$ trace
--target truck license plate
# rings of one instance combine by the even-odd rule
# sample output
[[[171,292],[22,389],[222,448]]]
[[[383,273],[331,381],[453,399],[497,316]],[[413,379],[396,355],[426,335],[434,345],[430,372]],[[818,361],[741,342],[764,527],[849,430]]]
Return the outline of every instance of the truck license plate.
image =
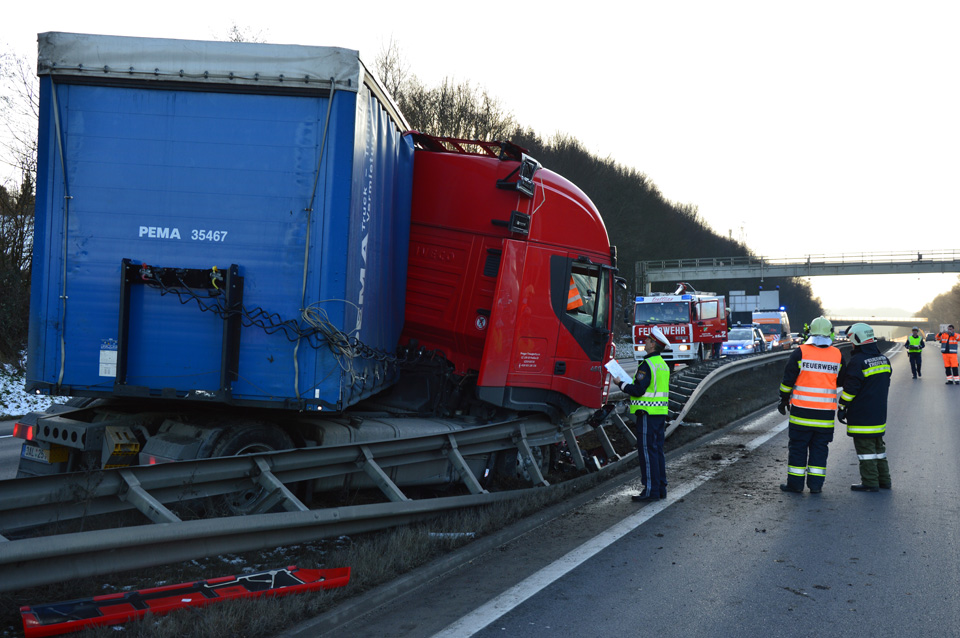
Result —
[[[24,443],[21,452],[21,457],[45,463],[49,463],[48,452],[38,446],[27,443]]]

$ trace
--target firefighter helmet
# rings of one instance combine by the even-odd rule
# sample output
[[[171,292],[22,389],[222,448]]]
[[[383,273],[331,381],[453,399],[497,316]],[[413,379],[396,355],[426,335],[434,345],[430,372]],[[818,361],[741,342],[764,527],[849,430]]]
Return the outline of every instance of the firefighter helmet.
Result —
[[[828,319],[822,316],[819,316],[811,321],[809,334],[811,335],[831,337],[833,336],[833,325]]]
[[[875,342],[875,336],[873,328],[864,323],[857,323],[848,328],[847,335],[849,340],[858,346],[863,344]]]

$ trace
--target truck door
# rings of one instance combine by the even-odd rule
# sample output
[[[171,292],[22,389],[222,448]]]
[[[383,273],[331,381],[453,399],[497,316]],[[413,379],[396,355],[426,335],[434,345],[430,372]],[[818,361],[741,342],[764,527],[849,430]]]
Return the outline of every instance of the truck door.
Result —
[[[557,344],[553,386],[556,390],[574,398],[582,405],[592,405],[604,379],[605,371],[602,366],[609,351],[610,331],[610,293],[611,275],[609,269],[601,265],[582,261],[571,253],[566,260],[555,256],[551,260],[551,297],[553,309],[561,324]]]
[[[694,341],[701,343],[711,343],[722,341],[725,337],[725,328],[721,327],[723,323],[722,319],[723,315],[720,307],[719,300],[715,299],[698,301],[698,318],[694,323]]]
[[[600,408],[604,379],[603,359],[609,351],[610,329],[610,269],[588,262],[576,262],[577,257],[550,248],[505,239],[501,267],[478,382],[478,393],[481,398],[497,405],[521,409],[566,413],[580,405]]]

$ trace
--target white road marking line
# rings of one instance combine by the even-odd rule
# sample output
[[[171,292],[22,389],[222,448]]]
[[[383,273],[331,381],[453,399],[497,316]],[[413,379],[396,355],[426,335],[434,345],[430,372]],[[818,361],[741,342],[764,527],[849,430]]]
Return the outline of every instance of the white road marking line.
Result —
[[[733,460],[725,459],[718,462],[716,467],[671,489],[667,499],[652,502],[637,513],[624,519],[521,582],[435,634],[432,638],[465,638],[473,635],[562,577],[700,486],[711,479],[728,466],[738,461],[738,458]],[[754,450],[788,427],[788,422],[784,421],[745,445],[747,450]]]

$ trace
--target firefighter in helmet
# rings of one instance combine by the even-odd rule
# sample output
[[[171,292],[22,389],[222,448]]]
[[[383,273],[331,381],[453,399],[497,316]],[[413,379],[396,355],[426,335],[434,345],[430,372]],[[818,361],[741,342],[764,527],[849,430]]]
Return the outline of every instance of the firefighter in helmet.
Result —
[[[856,323],[848,329],[848,337],[853,346],[853,353],[845,367],[837,417],[840,422],[846,424],[847,434],[853,438],[855,450],[858,456],[861,482],[851,486],[852,491],[877,492],[880,488],[891,489],[891,477],[883,438],[886,428],[888,394],[892,372],[890,361],[878,348],[873,329],[866,323]]]
[[[794,351],[786,364],[780,388],[779,413],[786,414],[789,406],[789,430],[788,477],[786,483],[779,487],[785,492],[803,492],[804,480],[812,493],[820,493],[824,482],[829,443],[833,440],[835,415],[837,404],[837,391],[844,372],[840,350],[832,345],[833,326],[829,320],[820,315],[810,323],[810,339]]]
[[[633,383],[621,385],[621,390],[629,396],[630,413],[635,416],[638,453],[643,491],[631,498],[636,502],[666,498],[666,487],[664,443],[668,404],[670,369],[661,356],[662,352],[670,347],[669,341],[660,328],[655,325],[645,339],[644,346],[646,357],[639,363]]]
[[[922,377],[921,371],[922,361],[922,349],[925,347],[924,338],[919,332],[919,328],[914,326],[911,333],[907,338],[906,348],[908,355],[913,380],[919,377]]]

